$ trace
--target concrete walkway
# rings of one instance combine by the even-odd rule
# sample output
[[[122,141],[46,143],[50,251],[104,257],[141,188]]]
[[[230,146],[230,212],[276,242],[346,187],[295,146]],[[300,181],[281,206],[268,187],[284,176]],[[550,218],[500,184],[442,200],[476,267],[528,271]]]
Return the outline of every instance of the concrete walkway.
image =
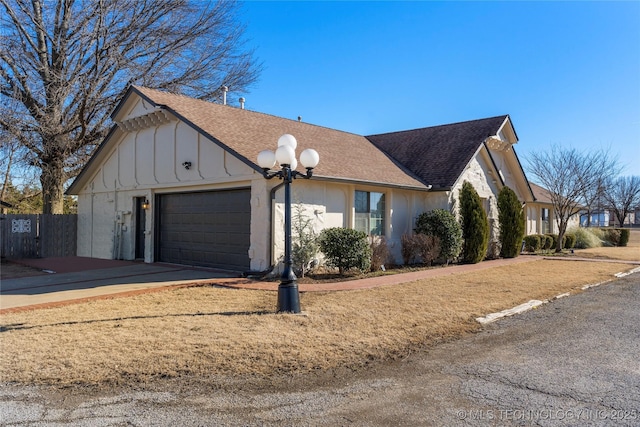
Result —
[[[21,260],[17,262],[52,273],[41,275],[3,280],[0,286],[0,314],[11,312],[71,304],[95,299],[120,297],[164,290],[169,288],[204,285],[212,285],[230,288],[274,291],[278,289],[279,281],[259,281],[238,277],[229,272],[217,270],[159,263],[149,264],[134,262],[75,257]],[[478,271],[501,266],[532,262],[543,259],[600,262],[610,262],[640,265],[640,261],[627,261],[579,258],[575,257],[543,257],[526,255],[515,258],[486,261],[476,264],[455,265],[412,272],[345,281],[313,284],[299,284],[299,292],[321,292],[365,289],[399,284],[418,280]]]

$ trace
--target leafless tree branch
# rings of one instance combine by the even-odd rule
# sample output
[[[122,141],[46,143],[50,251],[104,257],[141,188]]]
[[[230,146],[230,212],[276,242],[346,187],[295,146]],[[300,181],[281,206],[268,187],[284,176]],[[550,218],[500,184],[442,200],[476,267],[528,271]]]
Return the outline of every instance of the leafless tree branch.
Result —
[[[208,3],[192,0],[0,0],[0,116],[0,126],[15,137],[31,154],[41,171],[41,183],[45,200],[44,211],[58,213],[62,211],[62,187],[67,180],[76,175],[90,154],[107,132],[110,112],[131,84],[163,89],[193,97],[215,101],[220,95],[219,88],[224,84],[237,93],[246,91],[257,79],[262,66],[255,60],[253,51],[246,49],[243,41],[244,27],[238,24],[238,9],[235,3],[221,0]]]

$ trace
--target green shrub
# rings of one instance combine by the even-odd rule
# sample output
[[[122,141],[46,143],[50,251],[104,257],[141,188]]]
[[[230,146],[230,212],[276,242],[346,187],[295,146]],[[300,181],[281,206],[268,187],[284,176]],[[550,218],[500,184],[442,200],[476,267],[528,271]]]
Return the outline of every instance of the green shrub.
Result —
[[[481,261],[485,258],[487,251],[489,239],[489,224],[479,196],[473,186],[469,182],[465,181],[459,192],[460,210],[461,222],[463,237],[462,260],[466,263],[477,263]]]
[[[519,255],[525,230],[525,218],[521,203],[513,190],[506,186],[498,193],[498,203],[501,251],[500,256],[507,258],[512,258]]]
[[[608,246],[618,246],[620,241],[621,233],[619,229],[613,229],[602,229],[603,235],[603,245]]]
[[[630,236],[630,229],[619,229],[620,233],[619,247],[620,246],[624,246],[625,248],[628,244]]]
[[[526,235],[528,236],[524,236],[524,243],[525,251],[534,253],[540,250],[541,248],[541,242],[540,235]]]
[[[602,245],[600,239],[591,231],[594,229],[582,228],[576,228],[569,231],[575,236],[576,240],[574,247],[578,249],[584,249],[598,247]]]
[[[462,248],[462,230],[454,215],[450,212],[443,209],[436,209],[432,211],[420,214],[416,220],[416,226],[415,233],[438,237],[440,240],[441,249],[438,257],[448,263],[448,262],[457,258]]]
[[[320,250],[326,255],[326,262],[328,266],[338,268],[341,276],[347,271],[354,268],[363,272],[369,270],[371,263],[371,249],[367,240],[367,236],[364,232],[338,227],[325,229],[320,233],[319,240]]]
[[[552,239],[551,247],[547,248],[551,250],[556,248],[558,243],[558,234],[550,233],[549,233],[545,235],[549,237]],[[563,237],[561,247],[564,248],[566,241],[566,237],[564,234]]]
[[[574,248],[576,242],[576,238],[575,234],[571,233],[565,233],[565,240],[564,249],[570,249]]]
[[[548,235],[544,235],[540,234],[542,235],[537,235],[540,237],[541,243],[540,249],[543,251],[547,251],[551,248],[553,247],[553,241],[554,241],[552,237]]]

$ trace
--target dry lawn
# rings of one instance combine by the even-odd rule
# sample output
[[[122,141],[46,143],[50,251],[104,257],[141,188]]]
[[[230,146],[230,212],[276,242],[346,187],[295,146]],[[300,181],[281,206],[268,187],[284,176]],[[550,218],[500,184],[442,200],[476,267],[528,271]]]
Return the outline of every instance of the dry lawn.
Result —
[[[633,261],[640,261],[640,229],[633,229],[630,234],[628,246],[624,247],[602,247],[579,250],[574,251],[576,256],[592,258],[615,259]]]
[[[135,384],[161,377],[228,376],[265,379],[284,372],[294,374],[334,368],[358,369],[371,363],[401,357],[413,351],[479,329],[476,317],[515,306],[532,299],[547,299],[568,291],[579,292],[579,286],[610,280],[614,273],[629,270],[632,266],[620,264],[555,260],[541,260],[528,263],[368,290],[302,294],[301,303],[306,316],[272,314],[275,302],[275,292],[236,290],[209,287],[187,288],[112,300],[103,300],[63,307],[3,315],[0,322],[1,340],[0,377],[2,381],[63,385],[72,384]]]

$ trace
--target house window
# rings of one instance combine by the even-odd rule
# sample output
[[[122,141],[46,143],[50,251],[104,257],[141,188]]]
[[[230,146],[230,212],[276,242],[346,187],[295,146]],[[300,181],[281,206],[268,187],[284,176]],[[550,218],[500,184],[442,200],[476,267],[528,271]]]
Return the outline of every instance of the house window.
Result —
[[[542,234],[549,233],[552,231],[551,230],[549,218],[549,209],[545,208],[541,208],[541,232]]]
[[[364,232],[369,235],[384,235],[385,225],[385,194],[373,192],[355,191],[355,229]]]

